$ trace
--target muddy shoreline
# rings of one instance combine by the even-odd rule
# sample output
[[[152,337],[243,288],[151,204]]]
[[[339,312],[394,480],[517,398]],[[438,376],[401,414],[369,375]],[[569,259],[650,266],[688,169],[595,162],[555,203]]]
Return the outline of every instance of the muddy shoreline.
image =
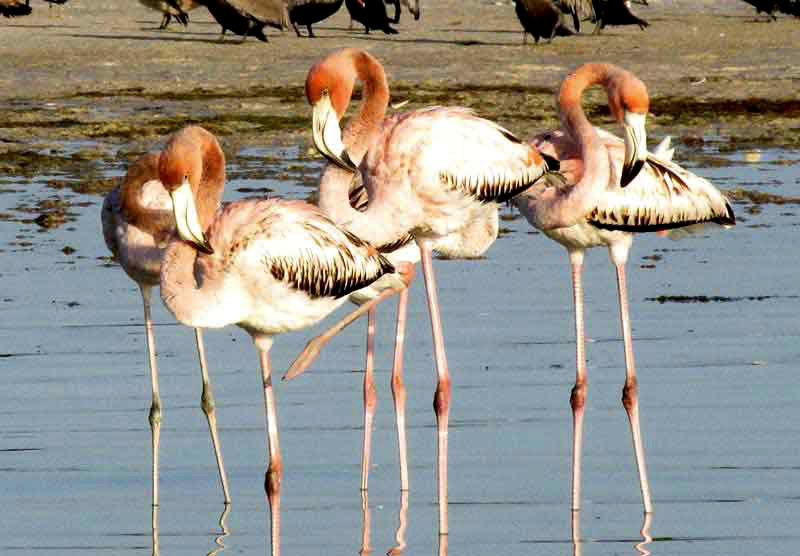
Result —
[[[3,22],[6,40],[0,50],[5,72],[0,72],[0,171],[6,175],[30,176],[64,166],[86,173],[95,158],[130,157],[150,149],[177,127],[195,122],[219,135],[233,155],[240,145],[303,144],[308,141],[309,112],[301,89],[307,68],[327,52],[342,45],[368,48],[385,63],[392,87],[393,101],[407,100],[409,109],[435,104],[463,104],[525,136],[558,124],[553,98],[562,77],[573,67],[585,61],[610,60],[630,68],[645,80],[653,97],[648,127],[654,139],[669,133],[684,146],[715,141],[722,150],[769,146],[795,149],[800,142],[800,66],[795,53],[800,40],[800,20],[786,16],[767,24],[744,2],[655,1],[637,12],[652,23],[647,30],[615,27],[593,37],[589,21],[580,37],[558,38],[550,44],[522,46],[520,29],[511,3],[447,0],[423,7],[422,20],[415,22],[405,14],[396,36],[349,31],[346,9],[316,27],[318,39],[296,38],[292,32],[271,32],[268,45],[251,39],[242,44],[216,42],[218,28],[205,10],[195,10],[187,30],[157,31],[158,14],[134,2],[111,0],[99,8],[87,0],[73,0],[56,16],[39,7],[32,16]],[[612,125],[602,94],[593,92],[584,103],[591,118],[601,124]],[[63,144],[83,141],[114,146],[66,153]]]

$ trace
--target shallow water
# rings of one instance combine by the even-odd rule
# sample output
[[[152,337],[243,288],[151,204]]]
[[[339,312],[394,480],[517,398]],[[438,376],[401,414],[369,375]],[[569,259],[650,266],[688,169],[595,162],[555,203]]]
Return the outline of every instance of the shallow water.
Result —
[[[625,413],[619,401],[624,372],[614,277],[605,252],[594,250],[585,266],[590,388],[586,422],[580,545],[573,546],[569,507],[571,420],[568,399],[574,376],[570,282],[566,253],[516,217],[502,221],[507,230],[482,261],[436,261],[453,387],[450,444],[450,554],[670,554],[781,555],[795,553],[800,495],[800,462],[797,377],[800,291],[791,251],[800,217],[797,204],[735,204],[740,223],[732,230],[711,230],[676,242],[652,236],[637,238],[629,265],[630,297],[640,384],[642,424],[656,511],[643,538],[641,505]],[[53,186],[86,178],[69,174],[0,179],[1,376],[0,467],[3,471],[2,554],[141,554],[153,551],[150,496],[149,380],[138,290],[119,268],[109,263],[99,229],[100,197]],[[161,449],[161,500],[158,543],[161,554],[264,554],[268,549],[268,513],[262,485],[266,455],[262,398],[256,353],[247,335],[234,327],[205,334],[233,503],[221,529],[222,499],[205,421],[199,406],[200,384],[192,331],[176,324],[160,304],[154,307],[164,416]],[[284,554],[355,554],[362,550],[364,517],[360,492],[361,390],[365,324],[356,324],[336,340],[304,378],[276,385],[284,462],[282,542]],[[391,363],[394,305],[379,312],[378,365],[379,399],[368,504],[369,546],[377,555],[395,547],[398,523],[404,517],[405,554],[435,553],[438,547],[435,478],[435,423],[431,403],[435,378],[423,286],[417,280],[412,291],[406,355],[411,486],[405,512],[400,495],[388,369]],[[744,188],[795,198],[800,190],[800,155],[774,150],[752,153],[722,153],[710,147],[688,159],[689,149],[678,149],[678,160],[725,189]],[[304,199],[320,163],[308,161],[300,147],[240,150],[231,165],[228,199],[265,190]],[[315,330],[279,337],[272,352],[275,369],[284,369]],[[42,199],[69,201],[65,224],[51,229],[33,224]],[[96,167],[99,177],[120,175],[125,168],[102,160]],[[716,298],[714,302],[676,303],[675,296]]]

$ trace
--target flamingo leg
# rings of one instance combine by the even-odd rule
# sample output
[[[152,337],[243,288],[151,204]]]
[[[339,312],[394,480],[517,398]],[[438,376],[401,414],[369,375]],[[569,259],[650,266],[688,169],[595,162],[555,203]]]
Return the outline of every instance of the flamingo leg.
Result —
[[[581,495],[581,471],[583,423],[586,399],[588,394],[588,373],[586,363],[584,314],[582,272],[584,249],[574,249],[569,252],[572,276],[575,320],[576,354],[576,381],[571,393],[570,401],[573,415],[573,432],[572,493],[572,511],[580,511]]]
[[[217,423],[215,409],[215,403],[208,373],[202,332],[200,328],[195,328],[196,341],[203,385],[201,397],[201,406],[207,418],[210,433],[218,469],[220,481],[223,490],[224,502],[226,505],[231,503],[228,485],[217,427]]]
[[[440,537],[448,534],[447,489],[448,431],[449,414],[451,399],[451,381],[446,358],[441,319],[438,301],[434,274],[432,266],[432,252],[430,248],[420,243],[421,259],[431,321],[435,357],[437,370],[438,382],[433,404],[436,412],[438,434],[437,455],[439,511],[439,531]]]
[[[404,344],[409,291],[407,287],[400,294],[398,303],[396,333],[393,367],[391,381],[391,386],[395,409],[401,480],[401,492],[408,492],[408,470],[407,445],[405,419],[405,410],[407,394],[403,378],[403,362]]]
[[[159,532],[158,519],[158,513],[159,509],[158,506],[152,506],[151,516],[152,534],[152,556],[160,556]]]
[[[271,526],[271,556],[280,556],[280,494],[282,475],[282,461],[280,451],[277,418],[275,398],[272,384],[270,363],[268,350],[260,350],[262,380],[264,392],[266,424],[268,435],[268,465],[265,477],[265,490],[270,508]]]
[[[307,344],[303,351],[293,362],[284,376],[282,380],[290,380],[302,374],[316,359],[324,346],[334,338],[337,334],[372,308],[381,302],[398,293],[403,289],[388,289],[383,291],[377,296],[371,300],[363,304],[346,316],[323,333],[311,339]]]
[[[374,351],[376,316],[376,306],[372,306],[368,312],[367,339],[365,373],[363,387],[364,411],[364,430],[362,464],[362,473],[361,490],[366,491],[368,487],[368,482],[371,448],[371,441],[374,415],[377,402],[377,398],[374,377]]]
[[[616,267],[619,296],[620,313],[626,364],[626,378],[622,396],[622,402],[628,415],[632,436],[635,456],[645,514],[653,511],[646,469],[645,458],[640,426],[638,400],[638,384],[635,367],[629,312],[624,258],[617,256],[612,252],[612,258]]]
[[[149,421],[151,429],[152,451],[152,506],[159,506],[159,456],[160,432],[162,419],[161,402],[159,390],[158,372],[156,358],[156,352],[151,312],[151,300],[152,286],[139,284],[143,302],[149,364],[151,373],[152,395],[151,407],[149,413]]]

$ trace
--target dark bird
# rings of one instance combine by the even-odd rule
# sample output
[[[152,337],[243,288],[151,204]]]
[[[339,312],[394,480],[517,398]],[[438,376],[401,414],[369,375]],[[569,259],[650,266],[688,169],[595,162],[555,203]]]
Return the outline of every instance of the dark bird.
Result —
[[[758,13],[766,13],[769,17],[768,21],[773,21],[777,19],[775,13],[780,12],[800,17],[800,0],[743,0],[747,3],[755,7]]]
[[[315,37],[312,28],[312,24],[319,22],[331,16],[337,12],[343,3],[343,0],[288,0],[288,18],[298,37],[302,36],[297,25],[306,25],[309,37]]]
[[[545,38],[549,43],[555,35],[568,36],[580,31],[580,14],[587,9],[591,11],[591,4],[586,0],[515,0],[515,13],[524,29],[523,38],[523,44],[527,44],[527,34],[530,33],[538,44],[540,38]],[[575,31],[569,28],[563,21],[568,14],[572,16]]]
[[[18,16],[29,15],[32,11],[29,5],[28,5],[21,0],[0,0],[0,15],[7,17],[14,17]]]
[[[380,30],[387,34],[396,34],[399,32],[389,25],[390,20],[383,0],[345,0],[345,5],[351,16],[352,20],[356,21],[365,26],[365,31],[368,35],[370,29],[375,29]]]
[[[188,26],[189,18],[188,12],[194,9],[200,5],[194,0],[139,0],[140,3],[149,8],[161,12],[163,16],[159,29],[166,29],[173,18],[184,26]]]
[[[207,7],[214,18],[222,27],[220,41],[222,41],[227,30],[243,37],[241,43],[249,36],[253,36],[264,42],[268,42],[268,38],[264,33],[264,27],[268,26],[282,30],[288,28],[288,16],[286,4],[281,0],[198,0],[198,3]]]
[[[412,14],[415,20],[419,20],[421,14],[419,0],[385,0],[385,4],[390,4],[394,6],[394,15],[391,22],[395,24],[399,23],[401,12],[401,4],[405,5]]]
[[[637,25],[642,29],[648,26],[648,22],[633,13],[630,0],[591,0],[595,16],[596,26],[592,34],[598,34],[607,25]],[[646,0],[640,0],[640,3],[647,5]]]

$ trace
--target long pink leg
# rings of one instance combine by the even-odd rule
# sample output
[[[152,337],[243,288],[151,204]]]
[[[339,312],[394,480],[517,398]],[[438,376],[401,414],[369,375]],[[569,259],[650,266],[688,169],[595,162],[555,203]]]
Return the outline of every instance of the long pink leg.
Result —
[[[224,467],[217,427],[214,399],[208,373],[202,332],[200,328],[195,328],[196,341],[203,385],[201,399],[201,406],[205,414],[207,419],[213,447],[217,464],[220,481],[223,490],[224,502],[226,505],[231,503],[226,473]]]
[[[441,319],[438,301],[434,274],[432,266],[432,250],[420,243],[421,259],[431,320],[434,349],[438,379],[437,387],[433,404],[436,412],[438,433],[438,462],[439,532],[440,536],[448,535],[447,482],[448,436],[448,426],[451,397],[451,381],[446,358]]]
[[[576,381],[571,393],[570,401],[573,414],[573,432],[572,499],[572,511],[580,511],[581,497],[581,471],[583,423],[586,399],[588,394],[588,374],[586,364],[584,313],[582,275],[582,269],[584,254],[584,250],[578,249],[569,251],[572,275],[575,322],[576,352]]]
[[[616,268],[619,296],[620,313],[625,354],[626,368],[626,378],[622,396],[622,401],[629,418],[635,456],[640,482],[641,491],[645,514],[653,511],[646,469],[645,458],[640,426],[638,402],[638,386],[634,358],[629,313],[625,267],[627,256],[627,248],[618,252],[610,248],[611,257]]]
[[[362,472],[361,491],[367,491],[368,483],[371,448],[371,441],[374,415],[377,402],[376,390],[374,380],[374,351],[376,316],[376,305],[369,309],[368,315],[366,361],[363,388],[364,410],[364,430],[362,464]]]
[[[271,522],[271,556],[279,556],[280,552],[280,494],[282,475],[282,461],[280,451],[276,407],[271,376],[271,370],[268,350],[260,350],[260,354],[266,415],[266,426],[268,434],[268,465],[265,477],[265,490],[270,508]]]
[[[405,331],[406,327],[409,289],[405,288],[400,294],[398,304],[394,358],[391,382],[391,388],[394,402],[400,464],[401,486],[401,492],[407,492],[409,487],[406,430],[405,421],[406,389],[403,378],[403,362]]]
[[[155,344],[151,314],[151,298],[152,286],[140,284],[140,289],[143,301],[149,364],[151,373],[152,399],[149,415],[149,421],[151,429],[152,445],[152,506],[159,506],[159,456],[160,432],[162,417]]]

